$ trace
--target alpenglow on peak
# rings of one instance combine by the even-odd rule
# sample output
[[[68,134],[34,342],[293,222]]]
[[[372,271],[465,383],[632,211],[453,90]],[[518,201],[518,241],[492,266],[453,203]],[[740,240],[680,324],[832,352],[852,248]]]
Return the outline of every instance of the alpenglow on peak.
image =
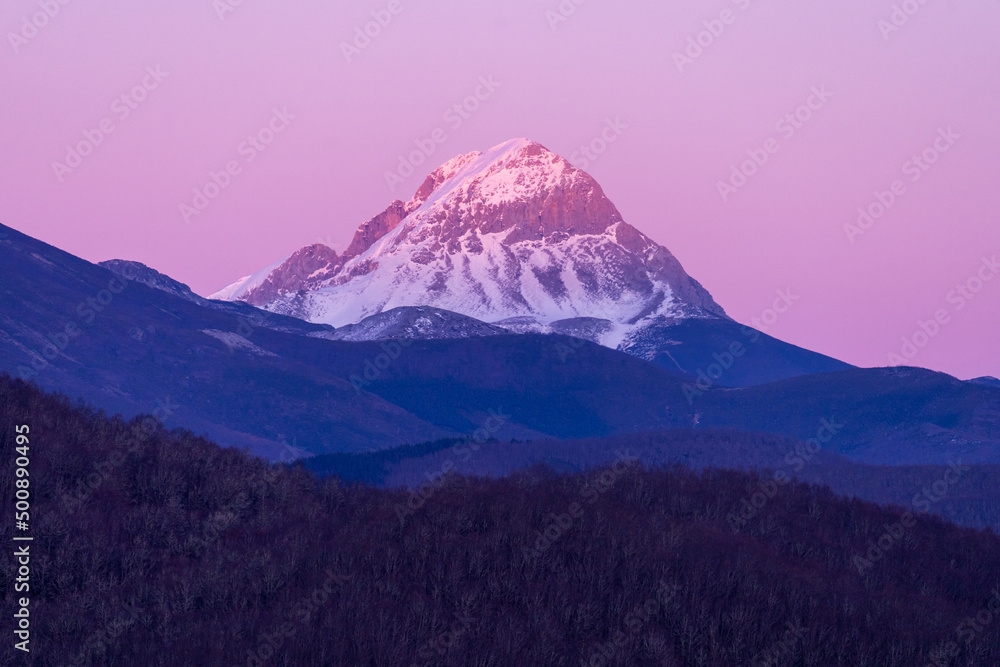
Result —
[[[265,309],[339,327],[402,306],[433,306],[493,323],[515,322],[543,327],[551,322],[575,318],[594,318],[629,328],[651,318],[727,317],[705,289],[686,273],[671,253],[626,222],[594,178],[537,142],[519,137],[485,150],[454,157],[430,173],[409,201],[394,201],[382,212],[360,225],[343,255],[324,245],[310,245],[215,294],[212,298],[245,301]]]

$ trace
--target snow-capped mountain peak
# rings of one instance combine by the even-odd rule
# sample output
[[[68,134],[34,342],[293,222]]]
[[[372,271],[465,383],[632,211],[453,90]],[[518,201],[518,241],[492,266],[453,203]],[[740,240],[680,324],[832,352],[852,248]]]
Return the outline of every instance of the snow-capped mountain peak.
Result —
[[[432,171],[408,202],[395,201],[384,211],[361,225],[343,256],[322,245],[307,246],[281,262],[218,292],[213,298],[239,299],[274,311],[336,326],[356,323],[368,316],[402,306],[432,306],[490,322],[519,318],[545,326],[557,320],[583,317],[596,318],[627,326],[652,317],[726,316],[707,292],[686,273],[671,253],[627,223],[591,176],[534,141],[513,138],[486,151],[457,156]]]

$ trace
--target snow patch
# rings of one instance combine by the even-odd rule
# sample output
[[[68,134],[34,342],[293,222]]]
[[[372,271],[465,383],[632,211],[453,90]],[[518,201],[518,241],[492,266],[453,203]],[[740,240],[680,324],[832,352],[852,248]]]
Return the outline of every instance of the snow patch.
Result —
[[[235,301],[257,287],[264,283],[271,274],[292,256],[290,255],[278,261],[273,263],[253,274],[244,277],[226,287],[207,297],[214,300]]]
[[[240,350],[260,356],[264,356],[277,357],[278,355],[257,346],[241,336],[234,333],[208,329],[210,330],[201,330],[201,332],[222,342],[233,351]]]

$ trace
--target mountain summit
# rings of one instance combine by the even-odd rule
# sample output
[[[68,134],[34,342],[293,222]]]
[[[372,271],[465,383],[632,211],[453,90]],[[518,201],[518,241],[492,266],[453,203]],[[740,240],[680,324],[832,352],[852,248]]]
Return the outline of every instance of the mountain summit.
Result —
[[[625,334],[646,319],[725,318],[725,312],[667,250],[624,221],[594,178],[534,141],[514,138],[488,150],[455,157],[432,172],[409,201],[394,201],[381,213],[361,225],[343,256],[324,245],[309,245],[283,260],[216,293],[212,298],[244,301],[271,311],[340,327],[401,306],[431,306],[518,329],[545,329],[555,322],[583,318],[602,321],[600,341],[615,348]]]

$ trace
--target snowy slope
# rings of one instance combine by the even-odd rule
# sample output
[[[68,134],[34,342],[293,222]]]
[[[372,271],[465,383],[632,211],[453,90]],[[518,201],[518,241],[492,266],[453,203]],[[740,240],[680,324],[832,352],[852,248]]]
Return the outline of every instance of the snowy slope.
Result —
[[[287,261],[287,257],[269,265],[255,273],[244,277],[208,297],[210,299],[229,301],[242,300],[245,295],[262,284],[274,271],[280,267]]]
[[[340,327],[397,307],[428,306],[495,323],[517,317],[515,329],[551,330],[551,323],[578,318],[594,318],[607,321],[599,338],[613,348],[641,321],[694,317],[726,317],[724,312],[695,280],[689,277],[671,253],[625,222],[593,178],[533,141],[516,138],[488,150],[455,157],[431,173],[409,202],[394,201],[384,212],[360,226],[354,240],[343,256],[324,246],[310,246],[216,293],[212,298],[239,299],[275,312]]]

